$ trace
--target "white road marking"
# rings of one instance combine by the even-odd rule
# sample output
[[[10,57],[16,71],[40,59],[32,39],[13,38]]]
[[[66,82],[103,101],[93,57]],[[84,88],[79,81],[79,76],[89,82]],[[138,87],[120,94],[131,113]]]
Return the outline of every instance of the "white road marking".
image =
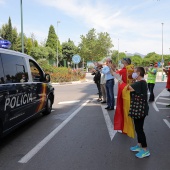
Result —
[[[161,95],[162,97],[169,96],[169,94],[167,93],[167,90],[165,89],[155,98],[155,102],[152,103],[152,105],[153,107],[156,111],[159,112],[159,110],[158,107],[156,106],[156,103],[158,103],[158,102],[156,102]],[[156,103],[155,102],[156,102]],[[167,104],[166,104],[167,105]]]
[[[159,112],[159,110],[155,103],[156,102],[152,102],[152,105],[154,109],[158,112]],[[156,98],[155,101],[157,100]]]
[[[159,96],[166,97],[170,96],[169,92],[165,89],[161,92],[161,95]]]
[[[30,151],[23,157],[17,162],[22,163],[26,163],[34,156],[49,142],[63,127],[78,113],[89,101],[88,99],[85,103],[84,103],[76,110],[65,120],[55,129],[47,136],[39,143]]]
[[[80,102],[80,100],[75,100],[73,101],[68,101],[60,102],[57,104],[70,104]]]
[[[164,105],[168,105],[169,103],[157,102],[155,103],[157,104]]]
[[[105,120],[108,130],[111,140],[112,142],[112,140],[117,132],[116,130],[115,132],[111,119],[110,121],[110,116],[108,114],[107,110],[104,108],[107,106],[102,105],[101,106]]]
[[[170,108],[166,107],[167,108],[157,108],[161,110],[166,109],[166,110],[169,109],[170,109]]]
[[[168,100],[170,100],[170,98],[159,97],[159,99]]]
[[[163,120],[170,129],[170,124],[168,120],[164,119]]]

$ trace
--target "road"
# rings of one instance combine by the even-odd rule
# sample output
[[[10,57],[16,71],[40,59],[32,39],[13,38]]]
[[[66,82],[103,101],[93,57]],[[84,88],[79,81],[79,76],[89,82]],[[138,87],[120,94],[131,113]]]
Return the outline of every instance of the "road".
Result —
[[[87,77],[90,81],[74,84],[58,85],[54,85],[55,89],[55,102],[53,108],[53,112],[47,116],[38,115],[33,119],[24,125],[20,127],[3,139],[0,149],[0,170],[33,170],[37,169],[44,170],[169,170],[170,164],[170,151],[169,153],[170,133],[170,109],[165,107],[166,103],[170,103],[170,98],[169,94],[165,89],[165,82],[157,82],[155,88],[156,101],[154,103],[150,103],[150,110],[145,122],[145,130],[149,149],[151,153],[150,157],[142,159],[135,158],[134,153],[130,152],[129,148],[136,144],[136,139],[130,138],[123,134],[113,130],[113,123],[114,111],[107,111],[104,109],[105,105],[101,105],[97,100],[97,89],[95,85],[92,81],[92,78],[89,74]],[[115,92],[115,100],[117,93],[117,83],[114,90]]]

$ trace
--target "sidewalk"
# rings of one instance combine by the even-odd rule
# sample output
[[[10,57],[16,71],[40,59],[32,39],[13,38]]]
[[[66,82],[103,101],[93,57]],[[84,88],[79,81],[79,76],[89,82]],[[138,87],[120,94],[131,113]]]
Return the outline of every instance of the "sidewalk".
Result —
[[[51,84],[54,85],[61,85],[72,84],[76,84],[89,83],[94,81],[86,79],[85,80],[77,81],[67,82],[53,83]]]
[[[89,83],[94,82],[93,80],[93,75],[92,77],[91,73],[86,73],[86,79],[84,80],[79,81],[65,82],[56,83],[52,83],[52,85],[59,85],[74,84]],[[157,73],[156,82],[167,82],[167,77],[168,76],[164,75],[164,80],[162,80],[162,72],[159,72]],[[149,75],[145,75],[144,79],[145,78],[147,81],[147,76]],[[117,83],[117,81],[115,78],[115,83]]]

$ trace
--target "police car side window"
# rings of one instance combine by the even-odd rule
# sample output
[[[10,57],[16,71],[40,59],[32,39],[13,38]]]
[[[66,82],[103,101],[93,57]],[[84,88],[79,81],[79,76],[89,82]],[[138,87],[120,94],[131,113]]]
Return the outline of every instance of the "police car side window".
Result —
[[[32,78],[34,82],[40,82],[42,77],[42,72],[39,67],[34,61],[30,60],[29,61],[31,72]]]
[[[0,84],[4,84],[5,83],[4,79],[4,75],[3,71],[1,57],[0,59]]]
[[[27,70],[25,64],[25,60],[23,60],[23,58],[19,56],[8,54],[1,54],[2,62],[3,67],[5,76],[4,75],[4,79],[5,83],[20,83],[27,82],[28,80],[28,75]]]

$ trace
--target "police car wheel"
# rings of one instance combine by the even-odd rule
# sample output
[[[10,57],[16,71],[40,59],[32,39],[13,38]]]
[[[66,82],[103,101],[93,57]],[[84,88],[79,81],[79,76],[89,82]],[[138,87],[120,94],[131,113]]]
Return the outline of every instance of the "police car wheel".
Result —
[[[50,96],[47,100],[46,107],[44,112],[43,113],[42,111],[43,115],[47,115],[51,113],[52,107],[52,102]]]

